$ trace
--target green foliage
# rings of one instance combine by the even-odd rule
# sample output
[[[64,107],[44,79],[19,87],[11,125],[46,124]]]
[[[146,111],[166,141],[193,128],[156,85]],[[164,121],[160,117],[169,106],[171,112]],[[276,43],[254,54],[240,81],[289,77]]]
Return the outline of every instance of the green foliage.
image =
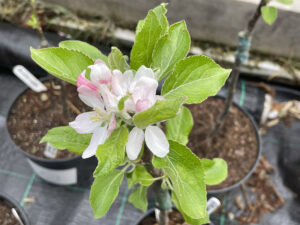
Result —
[[[157,43],[153,52],[153,63],[152,67],[160,69],[157,79],[161,80],[168,75],[168,74],[173,68],[175,64],[184,58],[187,54],[190,48],[190,36],[184,21],[179,22],[174,24],[170,27],[169,32],[160,39]]]
[[[293,0],[276,0],[276,1],[286,5],[292,5],[293,4]]]
[[[185,96],[189,99],[185,102],[190,104],[195,103],[200,103],[208,97],[216,94],[224,84],[229,75],[231,70],[224,69],[217,64],[211,59],[205,56],[191,56],[181,61],[176,65],[174,70],[172,74],[168,77],[164,84],[162,88],[162,94],[165,98],[170,99],[176,99],[181,96]]]
[[[162,121],[168,119],[175,117],[178,111],[183,103],[185,98],[180,98],[180,97],[176,99],[162,100],[157,100],[155,104],[150,108],[149,109],[139,113],[135,114],[133,118],[134,123],[138,128],[143,129],[147,127],[148,125]]]
[[[172,182],[173,187],[173,191],[177,197],[178,203],[184,214],[193,219],[200,219],[206,217],[206,192],[204,180],[204,171],[200,159],[195,155],[185,146],[173,141],[169,141],[170,145],[170,151],[166,157],[162,158],[154,157],[152,161],[155,168],[161,168],[164,170],[164,174],[170,178]]]
[[[275,7],[271,6],[264,6],[261,8],[261,12],[264,20],[267,24],[272,25],[276,19],[277,17],[277,9]]]
[[[122,52],[117,48],[116,47],[112,47],[111,50],[111,52],[108,57],[108,63],[110,67],[111,70],[117,69],[121,71],[122,73],[130,69],[128,64],[127,63],[128,58],[127,56],[123,56]]]
[[[67,40],[59,43],[59,47],[77,51],[81,52],[83,54],[87,55],[87,56],[95,61],[95,60],[100,59],[104,61],[107,65],[108,61],[107,56],[101,53],[101,51],[95,47],[85,42],[80,41],[76,40]]]
[[[188,224],[193,225],[199,225],[206,224],[210,222],[209,218],[209,214],[208,216],[207,212],[203,218],[195,219],[193,219],[185,214],[182,209],[179,202],[177,197],[175,193],[173,191],[172,193],[172,200],[175,206],[180,212],[184,218],[184,219]]]
[[[143,186],[150,186],[153,182],[153,178],[147,171],[145,167],[141,165],[137,165],[132,173],[127,173],[126,175],[128,179],[128,187],[131,188],[136,184],[138,183]]]
[[[99,218],[104,216],[107,212],[114,201],[118,195],[120,186],[122,182],[124,176],[124,172],[120,170],[113,170],[111,173],[102,175],[96,177],[92,185],[90,193],[90,201],[94,214],[95,218]]]
[[[201,159],[201,162],[203,166],[205,175],[205,183],[208,185],[215,185],[220,183],[225,180],[227,176],[227,172],[228,168],[227,169],[227,164],[223,159],[219,158],[214,158],[213,160],[205,159]]]
[[[28,20],[27,25],[28,25],[34,29],[38,29],[40,26],[40,21],[39,21],[37,16],[36,13],[33,13],[30,18],[30,20]]]
[[[36,49],[30,48],[32,58],[35,62],[49,73],[55,76],[72,84],[76,84],[77,78],[88,66],[93,64],[93,60],[80,52],[68,49],[63,48],[51,47],[53,48]]]
[[[128,130],[124,125],[113,131],[110,136],[105,142],[104,144],[98,146],[97,153],[96,151],[96,156],[98,160],[98,165],[95,170],[94,173],[94,177],[96,177],[100,175],[104,175],[109,173],[117,167],[124,161],[125,153],[125,146],[127,142],[128,138]]]
[[[77,133],[74,129],[68,126],[60,126],[62,127],[58,127],[50,129],[47,133],[40,141],[40,143],[48,142],[54,147],[57,149],[62,150],[67,149],[71,152],[72,152],[76,154],[82,154],[84,150],[88,147],[91,138],[91,134],[81,134]]]
[[[147,209],[148,205],[147,196],[146,197],[147,191],[147,187],[141,185],[135,189],[130,195],[128,201],[134,205],[137,208],[145,212]]]
[[[188,138],[189,134],[192,129],[193,125],[193,118],[191,113],[188,108],[184,107],[182,107],[179,114],[174,117],[174,118],[167,120],[166,125],[166,135],[169,140],[172,140],[177,142],[185,146],[188,142]]]
[[[121,98],[118,103],[118,108],[121,112],[124,108],[125,101],[129,98],[129,97],[130,96],[125,96]]]
[[[152,10],[149,11],[147,16],[145,19],[138,23],[136,36],[132,50],[130,58],[131,62],[131,69],[137,70],[140,66],[144,65],[149,68],[152,63],[152,55],[154,47],[159,38],[167,31],[166,20],[165,14],[166,10],[164,4],[163,4]]]

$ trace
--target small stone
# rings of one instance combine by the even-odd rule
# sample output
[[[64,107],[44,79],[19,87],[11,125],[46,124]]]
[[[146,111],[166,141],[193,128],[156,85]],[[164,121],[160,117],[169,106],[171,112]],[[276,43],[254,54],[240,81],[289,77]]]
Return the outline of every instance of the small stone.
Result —
[[[37,124],[38,121],[35,119],[33,121],[34,124]]]
[[[40,96],[41,101],[43,101],[43,102],[48,100],[48,95],[46,93],[42,93]]]
[[[228,217],[230,220],[234,220],[235,216],[232,212],[230,212],[228,213]]]

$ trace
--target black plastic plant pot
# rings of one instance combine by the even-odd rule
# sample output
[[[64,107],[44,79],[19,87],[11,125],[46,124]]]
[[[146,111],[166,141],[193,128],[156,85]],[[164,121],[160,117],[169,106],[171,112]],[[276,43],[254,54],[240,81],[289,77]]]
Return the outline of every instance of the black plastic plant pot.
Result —
[[[97,164],[97,158],[93,157],[86,159],[82,159],[81,155],[77,155],[69,158],[53,159],[40,158],[23,151],[20,147],[16,145],[18,150],[26,157],[30,165],[35,173],[44,180],[49,183],[57,185],[77,185],[81,187],[89,187],[93,179],[93,172]],[[28,88],[24,88],[11,106],[10,105],[9,115],[14,104],[17,100]],[[40,80],[44,81],[48,80],[47,78]],[[11,137],[11,141],[14,142]],[[9,132],[7,128],[8,134]]]
[[[234,104],[232,105],[236,107],[241,111],[248,117],[251,122],[251,123],[254,128],[255,133],[257,141],[257,155],[256,160],[252,167],[247,174],[247,175],[240,180],[236,183],[230,186],[224,188],[212,190],[207,190],[207,193],[212,195],[217,194],[221,194],[229,191],[234,189],[238,187],[242,184],[247,181],[248,178],[252,175],[258,164],[260,159],[262,149],[261,146],[261,138],[259,133],[259,129],[254,119],[246,110],[236,103],[232,103]],[[214,96],[214,98],[220,98],[224,100],[225,100],[225,97],[217,95],[218,96]]]
[[[153,209],[149,209],[146,213],[142,215],[134,225],[140,225],[142,222],[143,221],[147,218],[152,217],[154,218],[155,216],[155,208],[151,208]],[[212,223],[212,222],[208,224],[210,225],[215,225]]]
[[[20,206],[18,202],[8,195],[6,193],[0,192],[0,199],[4,201],[4,203],[8,205],[10,207],[15,209],[19,217],[22,221],[24,225],[29,225],[31,224],[25,212],[21,206]]]

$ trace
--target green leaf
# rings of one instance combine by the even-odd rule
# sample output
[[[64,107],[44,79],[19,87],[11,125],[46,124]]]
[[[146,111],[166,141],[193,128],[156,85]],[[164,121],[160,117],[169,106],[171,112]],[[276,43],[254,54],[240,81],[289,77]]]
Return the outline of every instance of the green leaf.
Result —
[[[164,14],[166,11],[163,5],[159,5],[155,10],[150,10],[146,18],[138,23],[136,36],[132,50],[130,55],[131,65],[130,63],[132,69],[136,70],[143,65],[149,68],[152,63],[152,55],[154,47],[157,41],[167,30],[167,28],[164,21],[166,20]]]
[[[164,174],[170,178],[173,186],[173,191],[176,195],[178,199],[179,204],[182,210],[182,212],[193,219],[198,219],[205,218],[206,214],[206,192],[204,180],[204,171],[199,158],[190,151],[187,147],[176,142],[170,140],[170,151],[166,157],[162,158],[154,157],[152,161],[155,168],[163,168]]]
[[[98,160],[98,165],[95,170],[94,173],[94,177],[96,177],[100,175],[107,174],[109,173],[117,167],[123,162],[125,155],[125,146],[127,142],[128,138],[128,130],[124,125],[113,131],[110,136],[105,142],[104,144],[98,146],[98,148],[96,152],[96,156]]]
[[[117,48],[116,47],[112,47],[111,50],[111,52],[108,57],[108,61],[111,70],[117,69],[121,71],[122,73],[129,69],[129,65],[127,63],[128,58],[127,56],[123,56],[122,52]]]
[[[57,48],[55,47],[53,48],[36,49],[30,48],[32,58],[35,62],[49,73],[56,77],[66,81],[72,84],[76,84],[77,78],[88,66],[94,63],[92,59],[85,55],[77,51],[72,50],[63,48]]]
[[[292,5],[293,4],[293,0],[275,0],[278,2],[283,3],[281,4]]]
[[[143,211],[144,213],[147,209],[148,205],[147,196],[146,197],[147,191],[147,187],[141,185],[133,191],[130,195],[128,201],[134,205],[137,208]]]
[[[275,20],[276,20],[277,16],[277,9],[275,7],[269,6],[264,6],[261,8],[261,12],[264,20],[267,24],[272,25]]]
[[[95,218],[99,218],[104,216],[107,212],[114,201],[118,195],[120,186],[122,182],[124,176],[124,172],[120,170],[115,170],[110,173],[105,175],[101,175],[95,178],[95,179],[92,185],[90,193],[90,203],[94,213]]]
[[[168,4],[164,3],[162,3],[162,4],[154,8],[153,11],[156,15],[158,18],[159,23],[163,30],[163,31],[167,31],[169,26],[168,21],[165,15],[167,11],[168,10],[164,7]]]
[[[227,170],[228,170],[226,161],[220,158],[215,158],[212,160],[206,159],[202,158],[204,159],[200,159],[204,169],[205,177],[205,183],[208,185],[215,185],[220,183],[226,179],[227,175]]]
[[[162,94],[165,98],[170,99],[175,99],[181,96],[185,96],[189,99],[185,102],[190,104],[195,103],[200,103],[208,97],[216,94],[224,84],[229,75],[231,70],[224,69],[217,64],[211,59],[205,56],[192,56],[183,60],[177,64],[173,72],[167,79],[164,83],[162,90]]]
[[[102,53],[100,50],[93,46],[85,42],[80,41],[76,40],[67,40],[59,43],[59,47],[78,51],[86,55],[95,61],[95,60],[100,59],[106,63],[107,65],[108,61],[107,56],[103,54]]]
[[[183,103],[185,98],[176,98],[178,99],[161,100],[157,100],[155,104],[147,110],[144,111],[139,113],[135,114],[133,118],[134,123],[138,128],[143,129],[147,127],[148,125],[152,124],[168,119],[175,117],[178,111]]]
[[[150,186],[153,182],[153,178],[147,171],[145,167],[141,165],[137,165],[134,170],[133,172],[126,174],[126,175],[128,179],[128,187],[131,188],[136,184],[138,183],[142,185],[143,186]]]
[[[193,126],[193,118],[191,113],[188,108],[184,107],[182,107],[179,114],[173,118],[166,121],[166,135],[169,140],[173,140],[185,146],[188,142],[188,137]]]
[[[118,103],[118,108],[121,112],[124,108],[125,101],[129,98],[129,97],[130,96],[125,96],[121,98]]]
[[[191,225],[199,225],[206,224],[210,223],[209,216],[206,212],[206,214],[203,218],[197,219],[193,219],[185,214],[180,206],[178,199],[175,193],[173,191],[172,193],[172,199],[175,206],[180,212],[184,218],[185,222],[186,222]]]
[[[184,21],[179,22],[174,24],[170,27],[169,32],[160,39],[155,46],[153,53],[153,64],[151,67],[160,69],[157,79],[161,80],[168,75],[169,72],[173,69],[174,65],[185,57],[189,51],[190,47],[190,36],[187,29],[186,25]]]
[[[47,133],[40,141],[40,143],[48,142],[54,147],[57,149],[62,150],[67,149],[71,152],[72,152],[76,154],[82,154],[84,150],[88,147],[91,138],[91,134],[81,134],[77,133],[74,129],[68,126],[60,126],[62,127],[58,127],[50,129]]]

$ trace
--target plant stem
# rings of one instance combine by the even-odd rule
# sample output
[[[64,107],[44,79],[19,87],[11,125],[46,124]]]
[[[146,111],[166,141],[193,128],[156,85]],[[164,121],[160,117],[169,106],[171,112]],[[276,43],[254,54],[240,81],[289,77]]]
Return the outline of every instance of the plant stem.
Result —
[[[172,210],[172,204],[170,195],[169,190],[165,189],[162,189],[161,185],[163,180],[159,179],[161,180],[156,180],[153,184],[153,189],[154,191],[156,204],[160,212],[158,220],[158,225],[168,225],[169,220],[168,216],[168,212]],[[143,155],[142,160],[145,164],[145,167],[147,170],[152,176],[154,178],[162,177],[164,172],[160,169],[155,168],[152,164],[152,160],[153,156],[151,152],[145,147]]]
[[[242,62],[240,58],[236,56],[235,58],[235,62],[234,67],[230,75],[231,81],[230,79],[228,95],[225,102],[225,107],[223,111],[219,116],[214,127],[213,127],[208,136],[208,140],[210,140],[217,132],[223,124],[232,104],[238,81],[240,73],[240,67],[242,63]],[[257,7],[255,12],[250,20],[249,20],[246,32],[243,35],[243,37],[251,37],[253,31],[257,23],[257,22],[261,15],[261,8],[266,5],[269,1],[270,0],[261,0],[258,6]],[[239,50],[243,51],[243,46],[239,46],[238,49]],[[247,54],[249,52],[249,48],[248,50]]]

